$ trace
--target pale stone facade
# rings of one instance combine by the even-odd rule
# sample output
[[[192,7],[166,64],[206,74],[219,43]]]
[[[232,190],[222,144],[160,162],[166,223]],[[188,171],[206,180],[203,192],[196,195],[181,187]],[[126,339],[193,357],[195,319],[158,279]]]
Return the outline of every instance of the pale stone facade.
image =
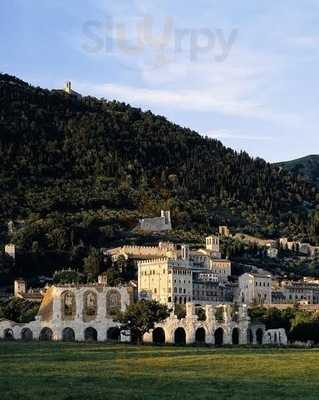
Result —
[[[80,99],[82,98],[82,95],[78,93],[72,89],[72,85],[71,81],[67,81],[66,83],[65,81],[64,92],[66,92],[68,94],[77,98]]]
[[[231,275],[231,261],[227,259],[210,259],[210,263],[209,268],[214,275],[218,277],[219,281],[224,281],[222,282],[228,281],[228,279]]]
[[[277,258],[278,256],[279,250],[277,248],[271,247],[267,249],[267,256],[270,258]]]
[[[301,281],[282,281],[276,292],[280,292],[283,296],[283,300],[282,303],[289,304],[303,303],[306,304],[319,304],[319,281],[310,281],[305,280]]]
[[[206,237],[206,249],[211,251],[214,252],[219,252],[220,250],[220,243],[219,236],[213,235]]]
[[[16,257],[16,248],[14,244],[6,244],[5,247],[5,253],[11,257],[11,258],[15,259]]]
[[[230,231],[228,227],[226,226],[219,226],[219,235],[225,237],[229,237],[230,235]]]
[[[142,259],[161,258],[166,257],[173,258],[177,258],[177,250],[176,246],[172,243],[168,242],[159,242],[158,246],[137,246],[127,245],[107,250],[103,250],[103,253],[108,256],[111,256],[113,261],[115,261],[121,256],[126,259]]]
[[[166,211],[162,210],[161,212],[161,216],[160,217],[148,218],[144,218],[139,221],[139,224],[138,229],[147,232],[163,232],[168,231],[172,229],[171,218],[170,211]]]
[[[79,341],[90,340],[105,341],[109,339],[127,341],[129,338],[125,336],[120,336],[118,324],[113,321],[113,317],[115,310],[120,309],[124,311],[128,305],[132,302],[132,296],[128,287],[119,287],[113,288],[100,285],[62,285],[60,286],[52,286],[47,290],[40,307],[36,320],[26,324],[20,324],[5,320],[0,321],[0,339],[13,339],[56,340],[72,340]]]
[[[288,343],[287,335],[286,334],[285,329],[281,328],[282,329],[274,329],[268,330],[264,333],[263,342],[265,344],[284,346],[286,346]]]
[[[24,279],[18,279],[14,281],[14,295],[16,298],[20,294],[26,293],[26,283]]]
[[[144,335],[144,341],[147,343],[166,344],[192,344],[192,343],[217,345],[232,344],[236,345],[249,343],[249,338],[250,320],[248,316],[246,307],[242,306],[236,311],[230,306],[223,306],[215,307],[208,305],[205,307],[206,321],[199,321],[195,311],[194,305],[190,303],[186,305],[186,317],[180,320],[173,314],[164,322],[155,326],[154,330]],[[264,328],[262,334],[264,333]]]
[[[271,304],[272,300],[272,279],[271,275],[267,274],[249,273],[245,273],[239,277],[239,283],[240,299],[239,297],[240,302],[248,305],[259,304]]]
[[[154,259],[138,262],[138,287],[139,297],[142,298],[153,299],[163,304],[167,304],[171,305],[172,303],[183,304],[192,301],[193,282],[192,281],[192,271],[187,261],[185,260],[177,260],[166,258]]]

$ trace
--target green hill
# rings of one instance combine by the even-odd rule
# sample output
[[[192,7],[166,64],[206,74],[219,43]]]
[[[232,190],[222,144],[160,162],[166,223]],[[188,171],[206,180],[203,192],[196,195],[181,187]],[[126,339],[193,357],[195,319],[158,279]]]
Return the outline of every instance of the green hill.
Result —
[[[140,217],[158,215],[161,209],[171,209],[175,230],[170,237],[193,241],[200,234],[214,231],[219,224],[225,224],[247,233],[272,236],[282,234],[298,235],[314,241],[318,239],[317,220],[308,216],[315,208],[319,198],[317,189],[302,178],[293,176],[287,172],[260,159],[254,159],[244,152],[238,153],[223,146],[221,142],[203,137],[191,130],[175,125],[164,118],[121,103],[88,97],[78,100],[61,91],[51,91],[33,87],[12,76],[0,74],[0,184],[1,190],[0,213],[0,240],[12,240],[26,253],[39,261],[39,268],[49,261],[53,267],[66,260],[71,265],[80,263],[89,246],[104,247],[125,241],[153,240],[131,232]],[[9,220],[22,221],[12,237],[7,237],[6,225]]]
[[[319,155],[310,155],[305,157],[290,161],[278,163],[277,165],[289,171],[296,176],[300,175],[304,177],[319,187]]]

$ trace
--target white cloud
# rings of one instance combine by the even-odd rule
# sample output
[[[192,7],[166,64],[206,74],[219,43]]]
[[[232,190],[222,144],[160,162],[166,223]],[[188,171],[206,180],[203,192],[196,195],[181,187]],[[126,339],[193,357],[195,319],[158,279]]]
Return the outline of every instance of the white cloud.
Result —
[[[249,141],[276,141],[275,137],[265,135],[261,135],[255,134],[257,135],[246,134],[242,132],[234,131],[220,130],[216,131],[215,129],[204,134],[208,136],[217,139],[229,139]]]

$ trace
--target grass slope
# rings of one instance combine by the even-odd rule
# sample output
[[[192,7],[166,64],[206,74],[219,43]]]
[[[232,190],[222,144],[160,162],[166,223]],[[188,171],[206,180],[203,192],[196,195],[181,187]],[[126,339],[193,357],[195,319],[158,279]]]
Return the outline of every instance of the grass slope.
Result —
[[[209,399],[264,400],[301,399],[305,400],[318,399],[319,387],[318,375],[319,371],[318,350],[218,349],[182,347],[178,348],[170,347],[157,348],[153,347],[116,346],[101,344],[25,343],[0,343],[0,400],[31,400],[44,399],[48,400],[133,399]]]

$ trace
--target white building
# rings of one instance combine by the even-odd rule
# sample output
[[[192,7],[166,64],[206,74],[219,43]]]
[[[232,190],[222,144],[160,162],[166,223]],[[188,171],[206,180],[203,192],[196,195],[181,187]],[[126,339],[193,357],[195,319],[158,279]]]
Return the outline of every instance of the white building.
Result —
[[[267,249],[267,256],[271,258],[277,258],[278,256],[279,250],[277,248],[271,247]]]
[[[162,210],[161,212],[161,216],[160,217],[148,218],[144,218],[140,220],[139,219],[139,224],[138,229],[147,232],[163,232],[168,231],[172,229],[171,218],[170,211],[166,211]]]
[[[10,243],[11,244],[6,244],[5,247],[5,253],[11,257],[11,258],[15,259],[16,257],[16,250],[15,245]]]
[[[249,305],[260,304],[272,304],[272,278],[270,274],[246,273],[239,277],[239,289],[240,297],[239,299],[241,303]]]
[[[193,284],[192,277],[192,271],[188,260],[180,259],[177,260],[166,258],[160,259],[152,259],[138,262],[138,287],[139,297],[152,299],[164,304],[185,304],[192,301]]]

